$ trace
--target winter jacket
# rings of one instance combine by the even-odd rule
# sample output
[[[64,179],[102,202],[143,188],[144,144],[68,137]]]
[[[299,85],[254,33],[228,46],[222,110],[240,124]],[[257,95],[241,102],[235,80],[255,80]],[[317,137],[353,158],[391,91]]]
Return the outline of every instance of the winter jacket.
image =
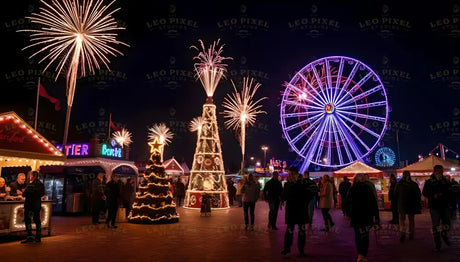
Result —
[[[258,183],[254,181],[250,181],[252,182],[247,182],[243,184],[242,190],[243,198],[243,202],[256,202],[259,198],[260,191],[260,187]]]
[[[390,186],[389,190],[388,195],[390,201],[397,201],[397,199],[395,199],[394,194],[395,189],[397,184],[397,181],[392,181],[391,183],[390,181]]]
[[[25,209],[40,210],[41,208],[41,197],[44,196],[44,186],[42,182],[38,179],[36,179],[31,183],[27,184],[27,185],[22,196],[26,198],[25,200],[24,207]]]
[[[331,183],[327,182],[328,183],[323,184],[320,192],[320,197],[319,208],[330,208],[328,209],[334,208],[333,186]]]
[[[295,182],[291,181],[286,182],[284,186],[282,197],[282,201],[286,203],[285,212],[285,220],[286,224],[305,224],[309,222],[308,209],[308,205],[313,195],[309,190],[308,183],[303,179],[299,179]]]
[[[339,192],[341,196],[342,197],[346,197],[349,189],[351,187],[351,183],[348,181],[344,181],[340,183],[339,188]]]
[[[411,180],[406,180],[402,179],[396,185],[393,197],[397,201],[398,211],[401,213],[414,215],[413,214],[421,214],[421,193],[417,183]]]
[[[359,227],[372,226],[379,217],[379,212],[376,198],[374,197],[374,193],[372,192],[372,188],[363,182],[359,182],[352,185],[348,192],[347,199],[347,215],[351,217],[350,223],[352,227]]]
[[[451,196],[450,198],[451,190],[451,183],[443,176],[438,180],[433,173],[430,178],[425,183],[423,190],[423,194],[428,200],[428,204],[430,208],[445,208],[449,207]]]
[[[283,191],[283,188],[281,182],[277,179],[271,178],[265,185],[263,191],[264,195],[264,199],[268,201],[280,201],[281,196]]]

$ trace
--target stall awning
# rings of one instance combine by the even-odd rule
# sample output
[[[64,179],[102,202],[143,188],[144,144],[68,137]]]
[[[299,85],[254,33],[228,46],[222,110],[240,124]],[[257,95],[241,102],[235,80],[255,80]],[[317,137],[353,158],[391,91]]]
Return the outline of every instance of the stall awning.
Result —
[[[357,160],[350,165],[337,171],[333,172],[333,176],[336,177],[352,177],[357,174],[368,174],[370,178],[371,177],[383,177],[384,174],[385,173],[375,168],[369,166],[365,164],[358,160]]]
[[[67,157],[61,152],[51,143],[14,112],[0,113],[0,167],[15,166],[30,166],[35,169],[43,165],[54,165],[63,164]]]
[[[445,173],[460,173],[460,166],[432,155],[422,160],[401,169],[398,169],[397,172],[399,174],[403,173],[405,171],[409,171],[411,174],[414,173],[414,175],[429,175],[433,173],[433,167],[436,165],[442,165],[444,168]]]

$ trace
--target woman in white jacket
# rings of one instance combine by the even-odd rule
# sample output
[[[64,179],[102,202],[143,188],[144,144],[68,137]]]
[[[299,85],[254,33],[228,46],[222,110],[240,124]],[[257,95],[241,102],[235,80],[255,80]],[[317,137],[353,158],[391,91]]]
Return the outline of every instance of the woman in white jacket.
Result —
[[[333,208],[334,208],[334,199],[333,195],[334,191],[332,182],[329,176],[325,174],[322,178],[322,184],[320,192],[320,199],[319,206],[321,210],[323,216],[325,227],[321,230],[324,231],[329,231],[334,225],[331,215],[329,214],[329,210]]]

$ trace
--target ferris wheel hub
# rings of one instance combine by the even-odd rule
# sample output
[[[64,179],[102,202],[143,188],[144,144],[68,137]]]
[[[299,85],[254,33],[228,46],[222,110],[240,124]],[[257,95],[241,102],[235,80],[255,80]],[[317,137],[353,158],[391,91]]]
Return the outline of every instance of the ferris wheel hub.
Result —
[[[328,114],[330,114],[334,113],[335,109],[334,105],[330,103],[326,105],[324,110],[326,110],[324,111]]]

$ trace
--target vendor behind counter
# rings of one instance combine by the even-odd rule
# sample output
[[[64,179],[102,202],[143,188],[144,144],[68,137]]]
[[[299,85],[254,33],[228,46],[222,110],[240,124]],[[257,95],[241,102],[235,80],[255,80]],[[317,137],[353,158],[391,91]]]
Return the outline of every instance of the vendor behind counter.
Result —
[[[9,195],[12,196],[22,196],[22,194],[24,191],[26,187],[26,182],[25,184],[26,178],[26,177],[24,173],[19,173],[16,180],[9,185],[10,191]]]

